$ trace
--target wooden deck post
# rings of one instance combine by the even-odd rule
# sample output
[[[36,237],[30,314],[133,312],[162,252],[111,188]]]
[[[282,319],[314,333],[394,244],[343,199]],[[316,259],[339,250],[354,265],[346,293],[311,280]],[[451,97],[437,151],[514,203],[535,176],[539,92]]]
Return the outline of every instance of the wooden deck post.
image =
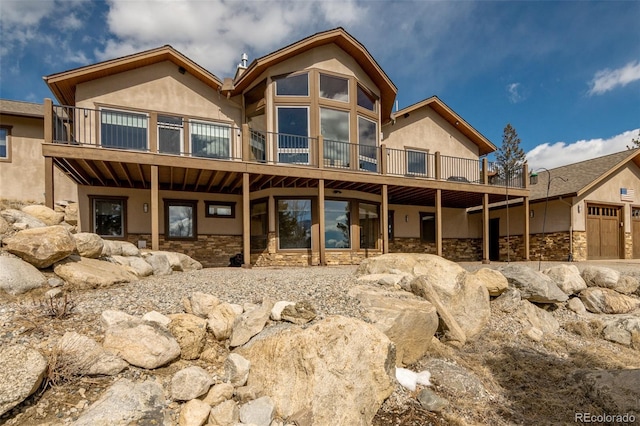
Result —
[[[317,157],[317,166],[320,170],[324,168],[324,140],[322,135],[319,135],[317,139],[317,152],[315,156],[316,159]]]
[[[388,160],[387,149],[386,144],[381,144],[380,149],[380,173],[385,176],[388,172]]]
[[[250,198],[249,173],[243,173],[242,190],[242,200],[243,212],[242,216],[243,228],[243,254],[244,262],[243,267],[251,267],[251,263],[250,254],[251,256],[250,243]]]
[[[54,207],[54,174],[53,157],[45,157],[44,169],[45,175],[45,205],[53,210]]]
[[[149,144],[148,148],[150,152],[154,153],[159,152],[159,143],[158,120],[158,112],[149,112]]]
[[[530,260],[530,217],[529,212],[530,208],[529,201],[529,197],[523,197],[524,221],[523,237],[524,253],[524,260]]]
[[[241,155],[242,161],[248,162],[251,161],[250,137],[249,125],[246,123],[242,124],[241,132],[242,150]]]
[[[382,226],[383,254],[389,253],[389,234],[388,211],[388,185],[383,183],[382,188]]]
[[[53,142],[53,106],[51,98],[45,98],[44,101],[44,143],[49,144]]]
[[[436,253],[439,257],[443,255],[442,240],[442,204],[441,200],[442,196],[442,190],[437,188],[436,193],[436,197],[435,202],[436,206],[436,218],[435,216],[436,224]]]
[[[482,181],[484,185],[487,185],[489,183],[488,178],[488,161],[486,157],[482,159]]]
[[[159,250],[159,189],[158,170],[158,166],[152,165],[151,168],[151,183],[150,187],[151,197],[151,245],[152,250]],[[168,233],[168,229],[165,229],[165,233]]]
[[[490,263],[489,256],[489,206],[488,208],[489,200],[489,196],[486,192],[483,195],[483,201],[482,220],[483,224],[482,241],[482,251],[483,249],[482,258],[482,263],[486,264]]]
[[[441,159],[441,155],[439,151],[435,151],[435,177],[436,181],[441,179],[442,167]]]
[[[318,184],[318,192],[319,234],[319,262],[321,266],[326,266],[327,262],[326,263],[325,234],[325,192],[324,179],[319,179]]]

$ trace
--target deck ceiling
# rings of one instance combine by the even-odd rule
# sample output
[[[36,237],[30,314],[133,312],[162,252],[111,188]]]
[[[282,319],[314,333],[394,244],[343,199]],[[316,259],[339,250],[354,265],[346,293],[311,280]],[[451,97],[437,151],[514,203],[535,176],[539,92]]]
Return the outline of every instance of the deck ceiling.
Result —
[[[151,165],[110,160],[103,160],[55,157],[53,163],[79,185],[98,186],[120,188],[151,189]],[[183,167],[162,165],[158,167],[159,190],[168,190],[242,195],[242,172]],[[274,188],[318,188],[319,179],[312,177],[279,175],[276,167],[272,167],[273,173],[249,173],[250,192]],[[390,204],[435,206],[436,189],[414,186],[388,185],[388,199]],[[325,197],[338,196],[344,191],[357,191],[380,195],[382,191],[382,185],[378,182],[355,182],[348,180],[335,180],[325,179]],[[483,194],[479,192],[442,189],[442,207],[467,208],[481,205]],[[489,203],[505,201],[505,194],[489,194]],[[514,194],[509,198],[517,198]]]

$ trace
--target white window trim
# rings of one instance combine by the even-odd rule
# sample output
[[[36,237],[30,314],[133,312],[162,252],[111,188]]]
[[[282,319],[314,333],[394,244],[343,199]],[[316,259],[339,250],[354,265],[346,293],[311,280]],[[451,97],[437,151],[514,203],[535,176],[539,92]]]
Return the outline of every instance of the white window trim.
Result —
[[[195,119],[190,119],[189,122],[189,156],[194,156],[193,152],[192,128],[192,124],[198,124],[213,125],[228,128],[229,132],[228,142],[229,144],[229,155],[228,159],[233,159],[233,147],[232,143],[233,135],[233,130],[232,126],[228,123],[203,120]],[[200,158],[210,158],[208,157],[197,157]],[[225,159],[223,158],[212,158],[215,159]]]
[[[279,157],[279,153],[288,154],[307,154],[307,163],[291,163],[294,164],[310,164],[311,158],[310,146],[311,142],[310,133],[310,107],[303,105],[280,105],[276,107],[276,127],[278,127],[279,119],[279,110],[283,108],[289,108],[306,109],[307,113],[307,148],[280,148],[277,140],[280,133],[278,128],[276,131],[276,140],[275,142],[277,151],[276,154],[276,159],[278,164],[281,164]],[[282,164],[287,164],[289,163],[282,162]]]
[[[126,114],[134,114],[144,116],[146,119],[146,145],[145,150],[149,152],[149,141],[150,137],[149,130],[149,114],[145,112],[130,110],[107,107],[99,107],[100,115],[100,119],[98,124],[100,136],[100,142],[99,147],[102,148],[104,147],[102,141],[102,124],[103,114],[106,112],[114,112]],[[111,147],[106,147],[109,149]]]

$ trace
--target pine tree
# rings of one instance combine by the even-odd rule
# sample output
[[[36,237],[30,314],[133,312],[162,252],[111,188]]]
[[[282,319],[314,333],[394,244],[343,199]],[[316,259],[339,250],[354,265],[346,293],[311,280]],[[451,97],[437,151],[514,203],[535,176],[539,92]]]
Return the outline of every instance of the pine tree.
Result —
[[[521,169],[526,160],[526,156],[524,151],[520,146],[521,141],[517,134],[516,130],[509,124],[507,124],[503,132],[503,138],[501,147],[496,151],[496,158],[500,174],[503,179],[510,180]]]

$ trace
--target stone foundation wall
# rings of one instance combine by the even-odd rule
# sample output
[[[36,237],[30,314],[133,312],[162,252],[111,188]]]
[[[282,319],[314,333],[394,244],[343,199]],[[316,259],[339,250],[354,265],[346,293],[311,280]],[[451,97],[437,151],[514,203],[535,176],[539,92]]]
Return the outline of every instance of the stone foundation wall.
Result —
[[[573,231],[573,261],[587,261],[587,240],[586,231]]]
[[[229,265],[229,258],[238,253],[242,253],[242,236],[218,235],[199,235],[197,240],[165,240],[164,235],[159,235],[159,249],[162,250],[180,252],[186,254],[202,263],[203,267],[225,267]],[[148,249],[151,248],[151,234],[128,234],[128,241],[137,246],[139,240],[144,240]]]
[[[530,260],[535,260],[568,261],[571,252],[574,260],[586,260],[586,237],[585,240],[585,259],[577,259],[575,251],[572,254],[571,239],[571,235],[569,231],[563,232],[546,233],[543,240],[542,234],[532,234],[530,237]],[[576,236],[574,232],[574,241]]]
[[[477,261],[482,259],[482,239],[472,238],[474,239],[453,239],[443,239],[442,243],[443,257],[453,261]],[[436,254],[436,244],[423,242],[418,238],[399,238],[397,237],[389,241],[389,253],[415,253]]]
[[[625,239],[624,244],[624,258],[627,259],[632,259],[633,257],[633,240],[632,233],[630,232],[625,232],[624,239]]]
[[[499,261],[505,262],[508,261],[521,261],[525,260],[525,254],[524,239],[523,235],[510,235],[509,237],[505,236],[500,237],[499,242]]]

